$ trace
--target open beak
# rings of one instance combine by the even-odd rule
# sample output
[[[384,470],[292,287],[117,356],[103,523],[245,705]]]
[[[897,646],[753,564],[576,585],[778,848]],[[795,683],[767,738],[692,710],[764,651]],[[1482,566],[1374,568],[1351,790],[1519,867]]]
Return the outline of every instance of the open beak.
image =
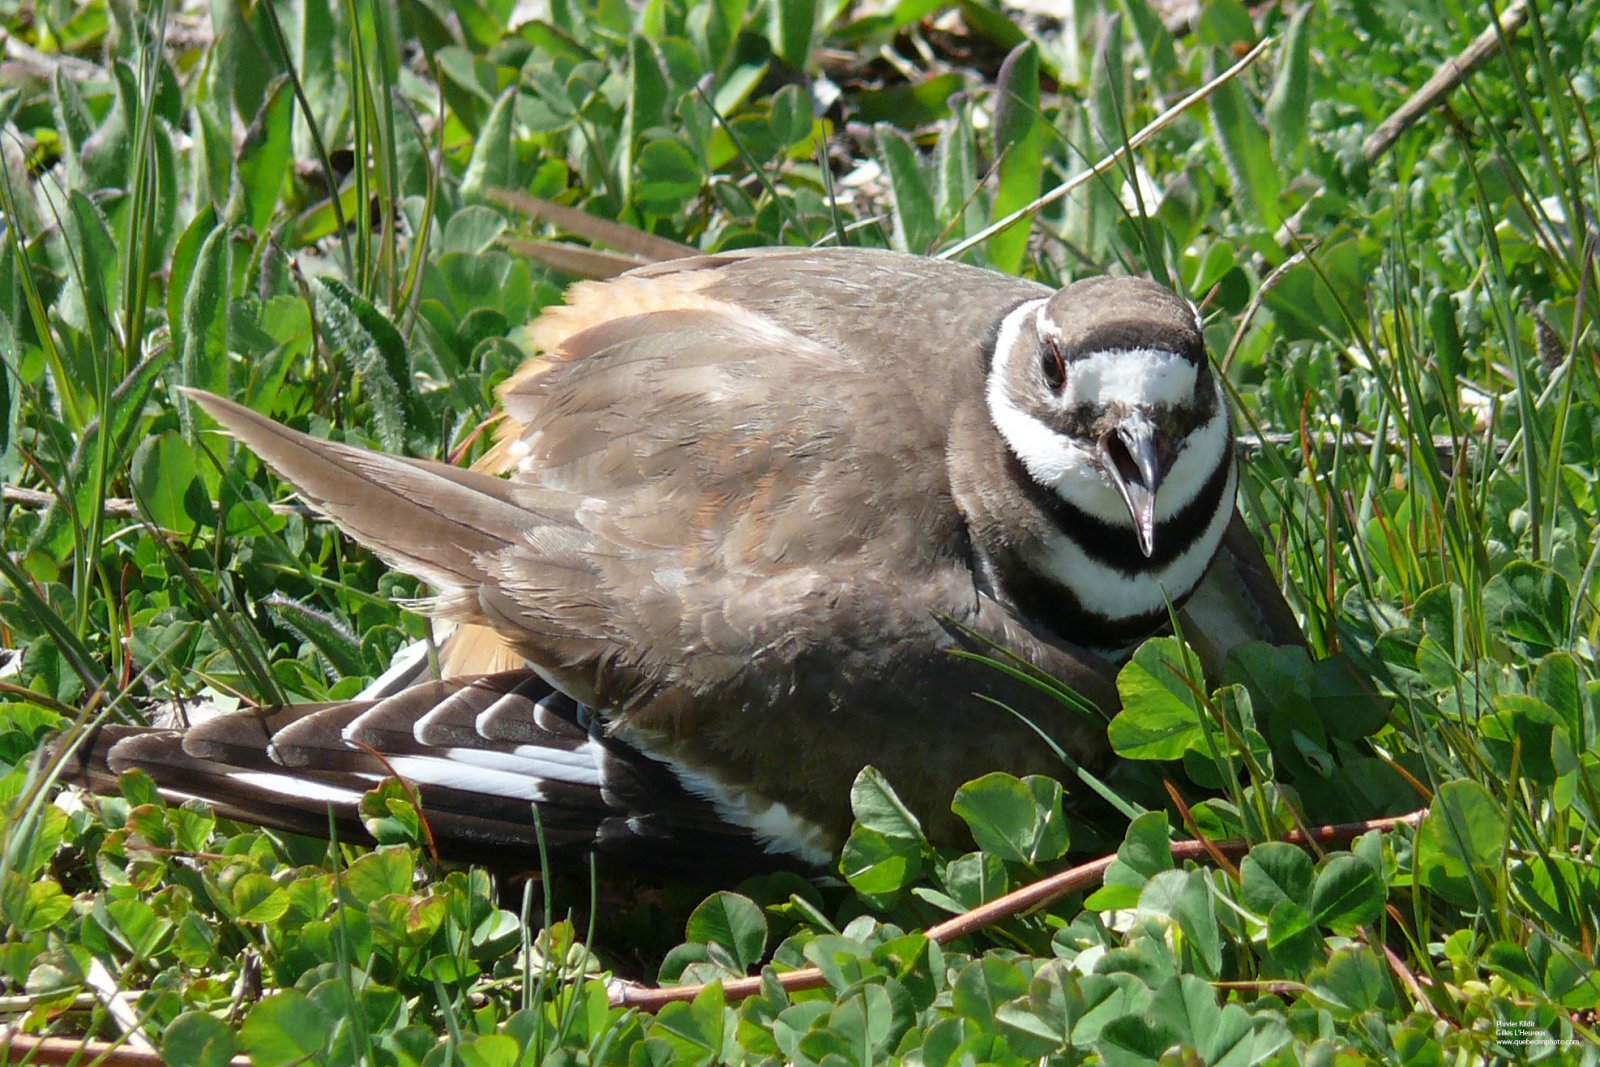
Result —
[[[1155,429],[1147,419],[1133,418],[1126,421],[1101,439],[1100,450],[1106,468],[1129,510],[1140,549],[1146,558],[1153,556],[1156,495],[1162,475],[1162,448]]]

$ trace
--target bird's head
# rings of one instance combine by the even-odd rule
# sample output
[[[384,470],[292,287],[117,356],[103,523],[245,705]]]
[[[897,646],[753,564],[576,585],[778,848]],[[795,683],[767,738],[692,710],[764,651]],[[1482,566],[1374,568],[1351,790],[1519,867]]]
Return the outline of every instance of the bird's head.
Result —
[[[1209,366],[1194,306],[1158,284],[1135,278],[1098,277],[1075,283],[1047,298],[1025,303],[1006,316],[998,337],[986,395],[992,420],[1031,478],[1097,522],[1129,531],[1146,559],[1158,552],[1162,524],[1182,510],[1229,457],[1230,439],[1226,400]]]

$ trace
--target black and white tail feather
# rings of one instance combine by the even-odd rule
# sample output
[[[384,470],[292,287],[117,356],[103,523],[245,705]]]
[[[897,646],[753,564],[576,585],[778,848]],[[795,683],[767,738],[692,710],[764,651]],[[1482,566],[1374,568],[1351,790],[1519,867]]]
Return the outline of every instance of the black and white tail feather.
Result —
[[[702,881],[771,869],[779,865],[750,831],[726,822],[710,802],[690,792],[667,767],[607,733],[588,710],[528,670],[420,683],[379,698],[216,715],[184,728],[104,725],[76,749],[66,774],[99,793],[116,793],[118,775],[137,768],[150,775],[168,802],[204,799],[219,815],[294,833],[325,837],[332,822],[347,841],[369,841],[358,810],[363,795],[390,776],[416,789],[430,834],[442,858],[524,870],[537,864],[539,830],[557,860],[593,854],[602,873]]]

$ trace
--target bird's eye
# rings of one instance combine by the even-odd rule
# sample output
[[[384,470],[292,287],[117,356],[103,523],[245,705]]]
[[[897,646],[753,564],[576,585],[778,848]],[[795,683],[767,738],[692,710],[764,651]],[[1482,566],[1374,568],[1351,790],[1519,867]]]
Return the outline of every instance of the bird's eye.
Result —
[[[1064,385],[1066,374],[1065,360],[1056,341],[1047,337],[1041,344],[1040,353],[1042,374],[1049,388],[1053,391],[1059,391]]]

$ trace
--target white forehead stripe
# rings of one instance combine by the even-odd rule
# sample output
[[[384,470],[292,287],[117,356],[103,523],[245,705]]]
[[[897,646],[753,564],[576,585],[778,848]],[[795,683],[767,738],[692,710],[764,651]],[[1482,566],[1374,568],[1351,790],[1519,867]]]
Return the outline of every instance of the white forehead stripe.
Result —
[[[986,384],[986,401],[994,424],[1012,451],[1035,481],[1042,485],[1055,486],[1065,474],[1087,462],[1087,457],[1067,439],[1018,406],[1007,390],[1008,373],[1023,328],[1048,299],[1037,299],[1018,306],[1003,319],[994,347],[994,362]]]
[[[1198,366],[1169,350],[1141,349],[1096,352],[1069,362],[1065,386],[1062,391],[1062,402],[1068,407],[1083,405],[1176,405],[1193,400]]]

